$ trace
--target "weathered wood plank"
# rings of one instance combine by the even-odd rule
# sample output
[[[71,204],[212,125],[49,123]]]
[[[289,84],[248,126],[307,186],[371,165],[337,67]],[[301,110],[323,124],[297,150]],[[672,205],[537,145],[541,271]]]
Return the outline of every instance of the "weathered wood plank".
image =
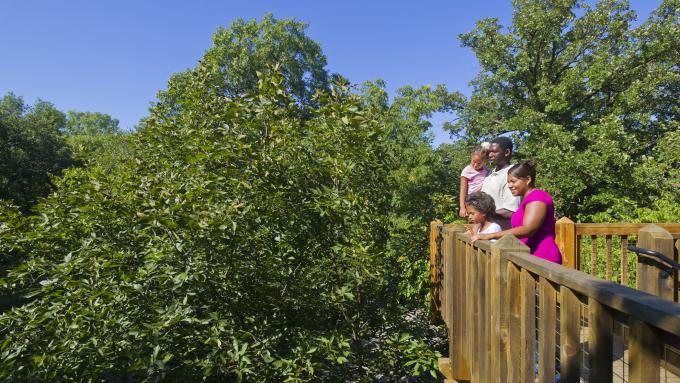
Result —
[[[640,320],[632,320],[630,324],[629,347],[629,370],[631,383],[636,383],[659,382],[660,378],[660,363],[661,345],[659,337],[657,333],[652,327]]]
[[[578,298],[571,289],[562,286],[560,289],[561,306],[560,307],[560,357],[561,379],[561,383],[578,383],[580,379],[580,364],[581,358],[580,335],[581,304]]]
[[[521,269],[520,289],[521,289],[521,308],[520,339],[521,343],[520,364],[520,382],[533,383],[535,378],[534,370],[535,362],[534,347],[536,326],[535,316],[536,310],[536,282],[533,275],[527,269]]]
[[[541,382],[551,382],[555,380],[556,362],[555,356],[556,350],[556,335],[555,331],[557,327],[556,312],[556,290],[550,281],[543,277],[539,277],[540,295],[540,307],[539,330],[538,353],[538,380]]]
[[[613,322],[611,309],[593,298],[589,298],[588,302],[589,310],[589,316],[588,320],[589,326],[589,356],[590,378],[592,382],[604,383],[613,382],[613,372],[612,368],[613,356]]]
[[[479,318],[480,322],[477,323],[478,335],[478,345],[479,379],[475,381],[489,381],[488,376],[488,366],[487,362],[489,357],[488,340],[490,319],[488,313],[488,306],[487,302],[488,294],[488,255],[480,249],[477,253],[478,265],[479,286],[478,296]]]
[[[450,285],[452,279],[448,277],[452,271],[452,264],[448,255],[450,254],[450,249],[453,243],[449,232],[445,227],[441,232],[441,242],[440,246],[441,256],[441,263],[444,277],[440,284],[439,296],[440,302],[440,314],[446,327],[450,335],[450,314],[448,298],[449,292],[451,290]]]
[[[449,357],[451,362],[452,378],[458,380],[470,380],[470,375],[466,351],[464,335],[467,330],[468,326],[466,318],[468,309],[466,297],[466,288],[467,264],[465,254],[466,246],[463,241],[456,240],[454,247],[454,255],[453,260],[455,265],[454,269],[453,282],[454,297],[452,325],[453,329],[449,344]]]
[[[439,311],[440,307],[439,292],[440,288],[439,286],[441,282],[439,279],[439,260],[437,239],[442,222],[439,220],[433,220],[430,224],[430,304],[430,322],[434,324],[441,323],[442,318]]]
[[[507,333],[502,332],[502,328],[508,321],[504,319],[505,291],[505,278],[504,267],[507,262],[505,260],[501,266],[501,248],[496,244],[492,248],[490,255],[489,269],[489,298],[486,300],[489,302],[490,328],[491,332],[489,338],[490,359],[488,381],[501,382],[507,381],[504,375],[501,379],[501,376],[506,374],[505,359],[505,345]]]
[[[521,325],[522,321],[521,312],[521,272],[514,264],[508,263],[506,269],[506,289],[503,298],[505,303],[503,309],[505,313],[507,320],[501,329],[501,333],[507,330],[507,339],[504,357],[506,361],[507,371],[506,382],[511,383],[520,381],[521,377],[520,369],[521,365]]]
[[[472,268],[471,301],[471,308],[473,312],[473,318],[469,323],[475,323],[472,327],[468,329],[472,334],[472,344],[471,354],[472,364],[471,369],[472,381],[479,381],[480,359],[480,354],[481,350],[479,346],[480,341],[481,327],[478,325],[482,319],[480,315],[480,272],[480,265],[477,248],[469,247]]]
[[[466,268],[468,272],[466,276],[466,286],[465,290],[467,306],[466,307],[466,330],[464,335],[465,349],[468,363],[468,367],[471,374],[475,367],[474,343],[475,335],[474,327],[475,313],[474,289],[476,288],[475,282],[476,278],[476,271],[472,249],[472,245],[466,242],[465,246]]]
[[[528,247],[513,236],[506,236],[490,245],[490,252],[484,254],[489,261],[488,286],[489,297],[487,298],[490,329],[488,339],[488,362],[486,366],[489,373],[485,380],[495,382],[518,381],[508,379],[508,325],[511,301],[513,298],[518,306],[519,301],[518,297],[519,289],[519,273],[515,267],[517,276],[515,283],[515,297],[508,296],[507,289],[508,284],[507,275],[508,262],[502,255],[517,251],[529,251]]]

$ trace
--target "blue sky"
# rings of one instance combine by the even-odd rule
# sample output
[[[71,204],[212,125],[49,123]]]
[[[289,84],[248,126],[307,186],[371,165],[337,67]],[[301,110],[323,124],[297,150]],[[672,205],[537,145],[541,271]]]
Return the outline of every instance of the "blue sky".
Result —
[[[145,115],[158,90],[164,89],[171,74],[193,66],[211,44],[211,35],[218,26],[227,26],[238,17],[259,19],[268,11],[278,18],[292,17],[309,23],[308,35],[321,45],[327,57],[329,70],[343,75],[356,83],[381,78],[386,80],[390,94],[403,85],[445,84],[449,89],[469,94],[468,82],[477,74],[478,66],[472,51],[460,46],[457,36],[473,29],[476,21],[486,17],[497,17],[505,27],[511,23],[511,0],[445,1],[281,1],[126,1],[65,1],[1,0],[0,5],[0,96],[12,91],[31,105],[39,98],[51,102],[60,110],[94,111],[107,113],[120,120],[120,127],[130,129]],[[631,7],[638,12],[638,20],[645,20],[660,0],[630,0]],[[436,116],[433,120],[436,144],[449,141],[449,136],[439,128],[447,116]]]

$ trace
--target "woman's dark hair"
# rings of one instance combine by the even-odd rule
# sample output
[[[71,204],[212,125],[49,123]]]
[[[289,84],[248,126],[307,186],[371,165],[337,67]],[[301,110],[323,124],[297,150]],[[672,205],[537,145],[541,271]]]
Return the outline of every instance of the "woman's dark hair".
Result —
[[[496,208],[495,203],[492,197],[484,192],[479,191],[471,193],[466,196],[464,201],[466,206],[470,206],[474,208],[480,212],[485,214],[489,220],[495,220],[496,216]]]
[[[533,160],[528,160],[524,162],[513,166],[508,170],[508,174],[516,178],[524,178],[531,177],[530,185],[533,186],[535,185],[536,177],[536,162]]]

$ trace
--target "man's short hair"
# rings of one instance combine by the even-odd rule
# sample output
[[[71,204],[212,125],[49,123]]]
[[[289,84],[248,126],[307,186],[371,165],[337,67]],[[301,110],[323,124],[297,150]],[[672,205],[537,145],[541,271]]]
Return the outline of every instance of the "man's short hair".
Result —
[[[511,139],[507,137],[504,136],[500,136],[495,138],[490,142],[493,143],[497,144],[504,150],[509,149],[511,153],[513,150],[513,144]]]

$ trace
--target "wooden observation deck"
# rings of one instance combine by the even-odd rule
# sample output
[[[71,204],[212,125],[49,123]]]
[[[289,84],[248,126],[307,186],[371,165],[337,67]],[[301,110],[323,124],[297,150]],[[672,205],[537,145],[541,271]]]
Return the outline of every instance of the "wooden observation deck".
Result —
[[[446,380],[452,382],[624,382],[680,382],[680,306],[678,302],[678,275],[627,251],[628,241],[637,241],[637,246],[657,251],[678,262],[680,224],[647,225],[639,224],[579,224],[563,218],[557,225],[557,241],[565,259],[565,266],[551,263],[529,254],[528,248],[513,236],[506,236],[495,242],[479,241],[472,245],[463,225],[447,225],[435,220],[431,225],[431,292],[434,321],[443,322],[448,329],[449,356],[440,360],[440,369]]]

